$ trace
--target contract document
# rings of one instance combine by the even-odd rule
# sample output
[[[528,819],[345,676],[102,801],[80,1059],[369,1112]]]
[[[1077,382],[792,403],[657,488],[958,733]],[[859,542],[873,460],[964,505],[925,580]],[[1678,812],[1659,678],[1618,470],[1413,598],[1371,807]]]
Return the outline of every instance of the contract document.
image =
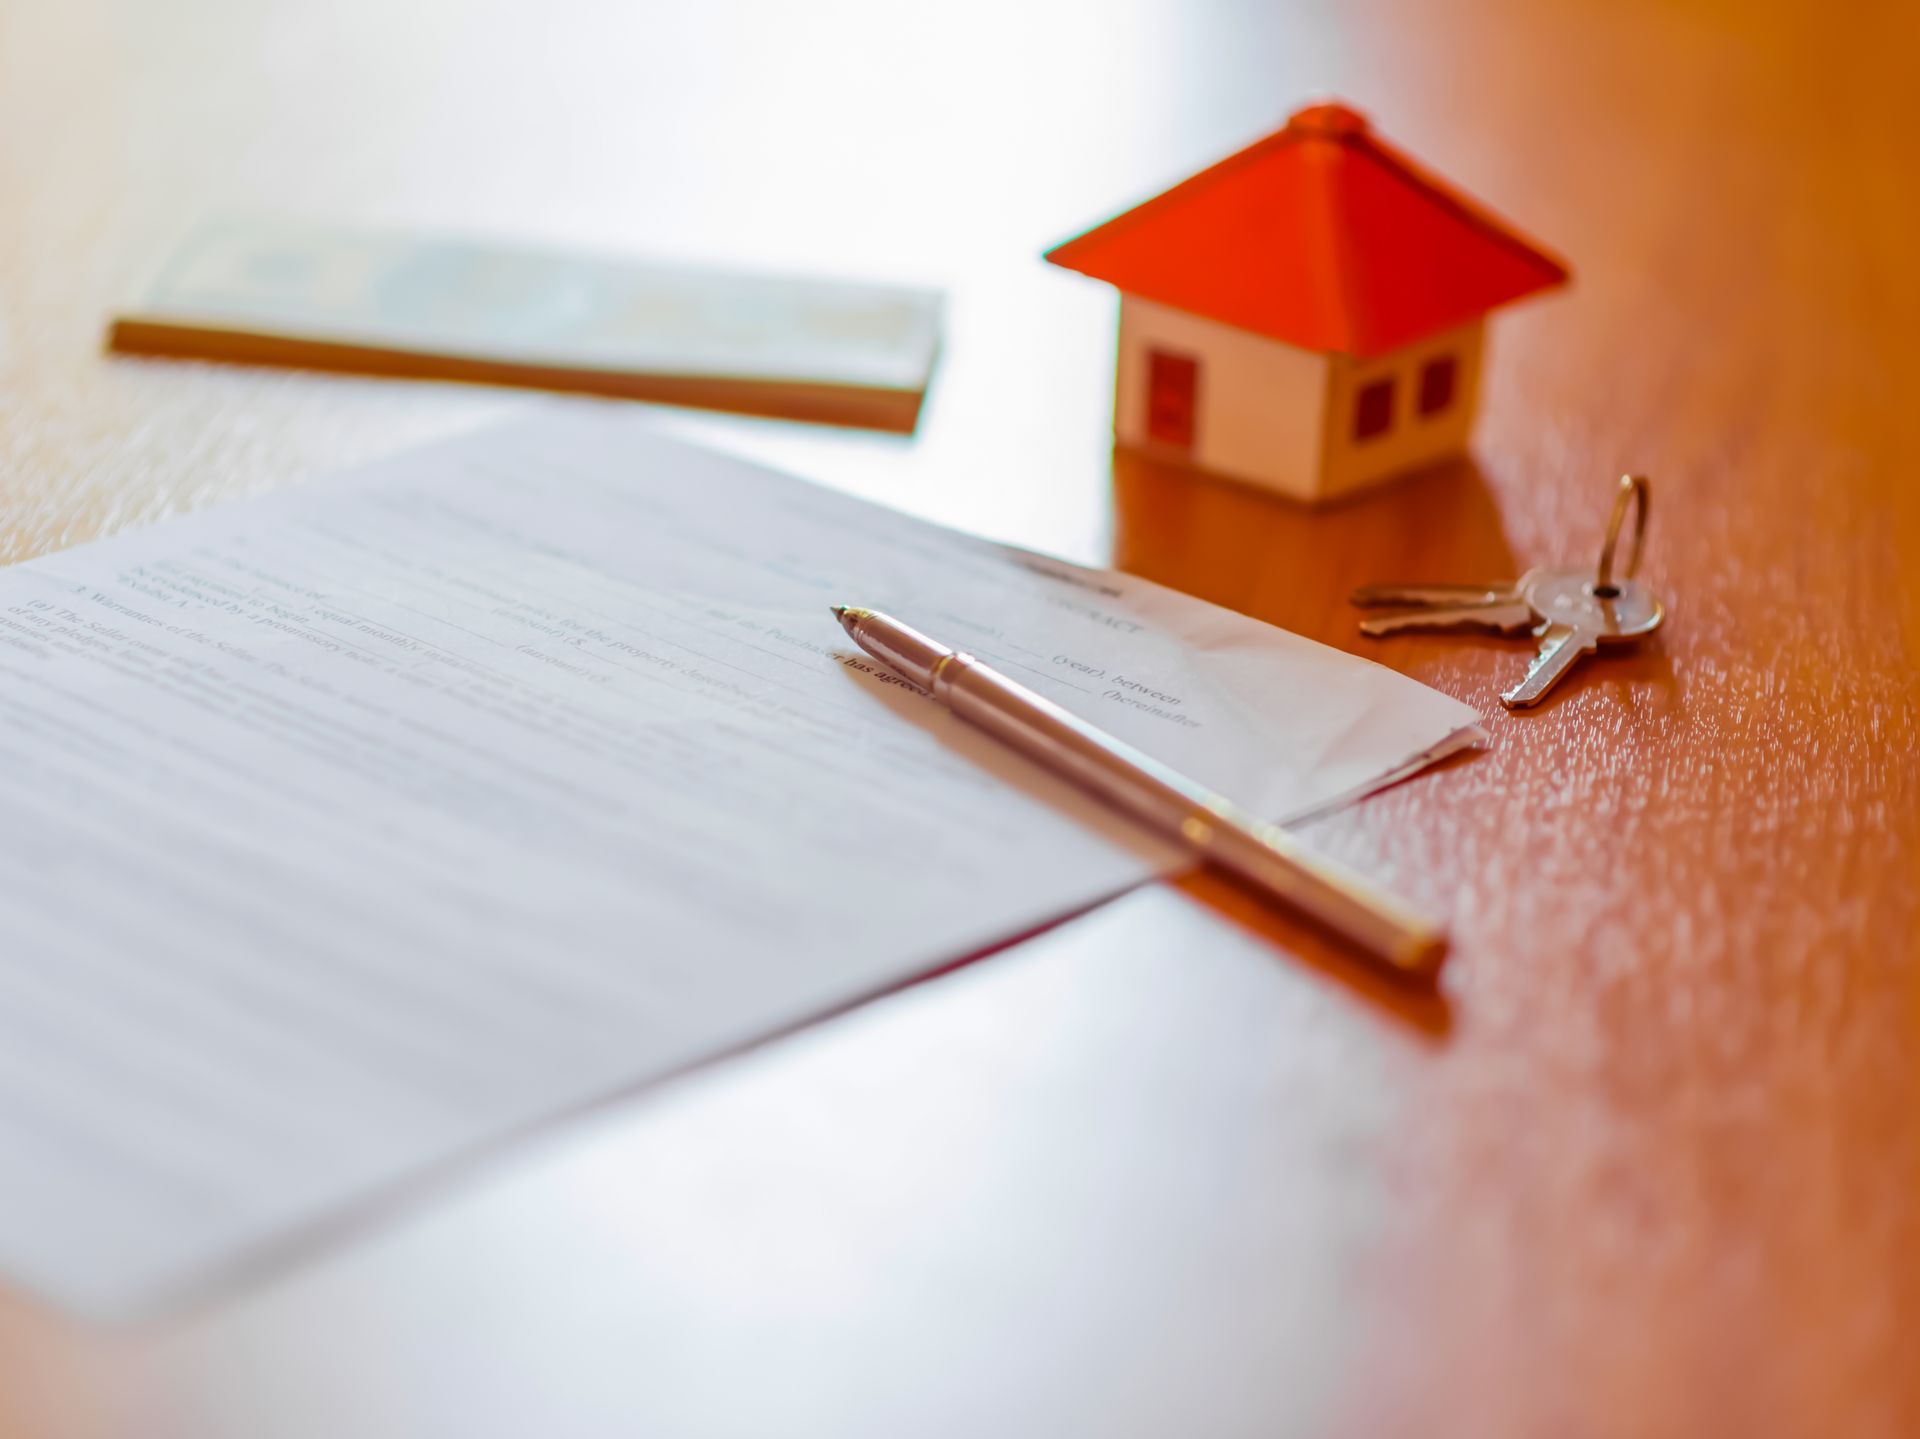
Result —
[[[1475,734],[1469,708],[1383,668],[1146,583],[975,539],[654,433],[640,415],[545,418],[0,570],[0,1275],[82,1314],[136,1314],[220,1279],[397,1183],[527,1125],[844,1006],[1182,865],[1186,860],[968,727],[852,650],[828,606],[868,603],[965,645],[1061,704],[1266,814],[1282,819],[1398,775]]]

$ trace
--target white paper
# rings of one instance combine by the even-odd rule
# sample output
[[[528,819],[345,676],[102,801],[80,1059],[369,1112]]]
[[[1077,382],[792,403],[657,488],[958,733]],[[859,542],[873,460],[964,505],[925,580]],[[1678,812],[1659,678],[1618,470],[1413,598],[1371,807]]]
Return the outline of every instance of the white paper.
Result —
[[[626,414],[563,417],[468,438],[269,497],[0,571],[0,1272],[84,1313],[147,1307],[433,1164],[537,1120],[805,1020],[1057,917],[1181,861],[853,655],[827,607],[835,601],[879,606],[983,657],[1144,748],[1275,817],[1309,808],[1393,771],[1474,721],[1467,707],[1381,668],[1143,582],[1006,549],[656,435]]]

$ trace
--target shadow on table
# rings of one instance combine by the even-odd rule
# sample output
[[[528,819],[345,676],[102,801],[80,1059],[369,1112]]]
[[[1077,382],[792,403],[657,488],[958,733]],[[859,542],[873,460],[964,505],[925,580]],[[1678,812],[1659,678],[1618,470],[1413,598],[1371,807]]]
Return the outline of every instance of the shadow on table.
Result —
[[[1298,964],[1354,993],[1376,1010],[1400,1021],[1425,1039],[1437,1043],[1447,1040],[1454,1023],[1453,1007],[1442,989],[1432,982],[1403,980],[1360,956],[1351,946],[1307,921],[1292,916],[1211,869],[1198,869],[1172,882],[1182,894],[1206,906],[1216,917],[1255,937],[1274,951],[1275,963]]]
[[[1519,573],[1484,474],[1471,458],[1453,460],[1367,491],[1313,507],[1118,446],[1113,450],[1114,566],[1344,649],[1362,647],[1347,595],[1359,585],[1384,581],[1460,581],[1511,578]]]

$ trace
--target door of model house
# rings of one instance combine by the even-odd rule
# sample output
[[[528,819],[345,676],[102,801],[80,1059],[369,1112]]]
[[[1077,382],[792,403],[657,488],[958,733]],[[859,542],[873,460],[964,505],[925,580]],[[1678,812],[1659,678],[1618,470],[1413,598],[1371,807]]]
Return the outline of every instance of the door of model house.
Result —
[[[1198,358],[1154,348],[1149,352],[1147,369],[1146,428],[1149,441],[1190,454],[1194,446],[1199,367]]]

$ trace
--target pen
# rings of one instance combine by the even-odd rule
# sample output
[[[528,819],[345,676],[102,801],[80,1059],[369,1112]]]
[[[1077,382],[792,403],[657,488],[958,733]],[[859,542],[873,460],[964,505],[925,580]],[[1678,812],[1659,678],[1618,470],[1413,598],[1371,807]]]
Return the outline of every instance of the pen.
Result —
[[[1290,835],[1005,676],[970,655],[948,648],[889,616],[863,608],[835,604],[832,612],[860,648],[979,728],[1162,833],[1185,843],[1199,856],[1296,909],[1404,976],[1432,976],[1446,952],[1445,931],[1358,875],[1309,851]]]

